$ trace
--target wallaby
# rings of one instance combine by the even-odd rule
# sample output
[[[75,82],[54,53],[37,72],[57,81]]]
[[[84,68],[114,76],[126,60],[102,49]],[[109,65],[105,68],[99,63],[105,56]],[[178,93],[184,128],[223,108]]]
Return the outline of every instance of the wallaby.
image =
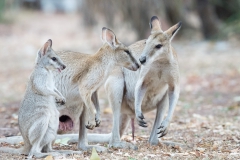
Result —
[[[131,119],[136,117],[140,126],[147,127],[143,114],[152,110],[157,109],[155,121],[152,130],[149,140],[150,145],[158,145],[158,134],[160,138],[166,134],[168,127],[173,115],[174,109],[178,100],[180,90],[179,87],[179,70],[177,56],[171,44],[171,41],[181,26],[181,22],[173,26],[163,33],[159,20],[156,16],[152,16],[150,24],[151,28],[151,34],[147,40],[142,40],[135,43],[129,47],[135,58],[140,60],[141,64],[140,70],[133,72],[119,67],[115,69],[113,73],[110,74],[105,84],[105,87],[113,113],[113,126],[111,134],[94,134],[88,135],[89,142],[109,142],[109,146],[120,148],[131,148],[136,149],[136,146],[120,140]],[[167,108],[168,108],[168,113],[166,118],[164,120],[164,115]]]
[[[59,121],[58,119],[59,115],[59,111],[57,109],[56,102],[65,103],[65,99],[62,95],[56,88],[54,84],[53,73],[52,75],[53,70],[58,70],[59,73],[66,67],[61,60],[52,49],[52,41],[50,38],[39,51],[37,55],[35,67],[30,77],[23,100],[19,109],[18,120],[19,128],[24,141],[24,146],[19,153],[24,154],[31,158],[34,154],[35,157],[41,157],[46,156],[50,154],[56,154],[54,153],[40,153],[43,152],[52,152],[52,141],[56,138]]]
[[[103,26],[102,31],[102,38],[104,45],[94,54],[84,54],[76,52],[66,51],[57,52],[57,53],[68,67],[60,74],[55,74],[56,82],[56,86],[61,93],[66,97],[66,104],[62,107],[61,105],[59,108],[60,113],[64,117],[60,116],[60,122],[61,120],[61,118],[67,122],[61,122],[60,123],[60,129],[68,130],[72,129],[74,125],[73,121],[79,118],[79,137],[78,148],[83,150],[87,150],[92,148],[92,146],[88,146],[87,141],[86,132],[86,128],[91,129],[100,124],[99,110],[99,106],[94,105],[95,101],[97,101],[96,92],[100,86],[104,83],[108,76],[111,70],[116,66],[122,66],[134,71],[138,69],[139,67],[138,63],[133,57],[128,47],[122,44],[116,37],[114,33],[109,29]],[[96,150],[101,151],[105,150],[105,147],[95,146]]]

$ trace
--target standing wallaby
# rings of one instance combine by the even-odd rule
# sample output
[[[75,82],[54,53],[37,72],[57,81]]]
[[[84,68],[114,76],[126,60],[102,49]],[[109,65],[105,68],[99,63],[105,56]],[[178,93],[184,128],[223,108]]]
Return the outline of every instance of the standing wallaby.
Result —
[[[91,129],[100,124],[99,110],[99,106],[94,105],[95,101],[97,101],[96,92],[100,86],[104,83],[108,76],[111,70],[116,66],[122,66],[134,71],[138,69],[139,67],[138,63],[133,57],[128,47],[124,45],[118,40],[113,32],[109,29],[104,27],[102,30],[102,38],[104,45],[94,54],[84,54],[76,52],[67,51],[57,52],[57,53],[68,67],[60,74],[55,74],[56,82],[56,86],[61,93],[66,97],[66,103],[64,106],[60,106],[59,109],[61,115],[59,129],[64,131],[72,129],[76,124],[72,123],[79,119],[79,137],[78,148],[83,150],[87,150],[92,148],[92,146],[88,146],[87,141],[86,132],[86,128]],[[101,151],[105,150],[105,147],[95,146],[96,150]]]
[[[49,39],[40,50],[38,53],[36,61],[36,65],[30,77],[27,87],[25,95],[20,107],[19,112],[18,118],[19,128],[24,141],[24,149],[23,151],[25,154],[29,153],[29,157],[33,156],[40,157],[48,154],[40,153],[43,152],[52,152],[52,141],[56,138],[59,121],[58,119],[59,113],[56,107],[56,102],[65,103],[65,99],[59,91],[55,87],[52,71],[57,69],[59,73],[66,67],[61,60],[52,49],[52,41]]]
[[[88,135],[89,139],[89,142],[109,142],[109,147],[124,148],[131,148],[135,149],[137,147],[127,142],[121,141],[121,137],[123,134],[131,119],[136,117],[140,126],[146,127],[147,126],[142,113],[148,112],[152,110],[157,109],[155,121],[152,130],[149,140],[150,145],[158,145],[158,133],[160,138],[167,133],[167,129],[171,120],[179,95],[179,72],[177,56],[171,45],[171,41],[181,27],[181,23],[176,24],[164,32],[161,30],[160,22],[156,16],[153,16],[150,23],[151,29],[151,34],[147,40],[142,40],[135,43],[129,47],[135,58],[140,60],[143,65],[141,65],[141,69],[135,72],[130,71],[119,67],[114,70],[106,81],[105,87],[113,113],[113,126],[111,134],[92,134]],[[167,117],[164,119],[165,110],[168,109]]]
[[[59,112],[56,107],[56,102],[65,103],[65,99],[59,91],[55,88],[53,76],[52,71],[57,69],[59,73],[66,67],[61,60],[55,53],[52,49],[52,40],[49,39],[39,51],[37,55],[35,68],[30,77],[25,94],[23,100],[19,109],[18,120],[19,128],[24,141],[24,147],[18,150],[16,150],[9,148],[1,148],[0,152],[1,151],[13,153],[26,154],[30,159],[33,155],[36,157],[42,157],[46,156],[50,154],[55,155],[59,153],[41,153],[44,152],[52,152],[52,141],[56,138],[59,121]]]

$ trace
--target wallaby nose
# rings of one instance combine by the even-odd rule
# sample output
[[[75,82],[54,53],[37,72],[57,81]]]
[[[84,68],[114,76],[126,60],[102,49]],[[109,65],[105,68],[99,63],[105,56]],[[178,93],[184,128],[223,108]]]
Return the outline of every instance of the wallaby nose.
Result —
[[[139,60],[141,64],[144,64],[146,61],[146,56],[142,57],[139,59]]]
[[[139,68],[140,67],[138,63],[136,63],[137,68]]]
[[[62,67],[62,69],[63,71],[66,67],[64,64]]]

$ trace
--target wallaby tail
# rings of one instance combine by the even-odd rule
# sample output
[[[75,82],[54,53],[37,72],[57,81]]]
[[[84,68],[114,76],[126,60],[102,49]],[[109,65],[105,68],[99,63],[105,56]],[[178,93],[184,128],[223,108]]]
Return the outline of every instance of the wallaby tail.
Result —
[[[0,152],[8,153],[15,154],[26,154],[24,153],[23,152],[23,148],[18,148],[18,149],[7,147],[0,147]]]
[[[0,143],[4,143],[15,144],[20,144],[18,143],[23,142],[23,140],[22,136],[14,136],[12,137],[0,138]]]
[[[111,137],[111,133],[107,134],[87,134],[88,142],[95,143],[109,143]],[[57,139],[69,138],[70,140],[67,142],[71,143],[78,142],[79,135],[77,134],[66,134],[62,135],[57,135],[57,136],[56,140]]]
[[[88,142],[97,143],[109,143],[112,133],[108,133],[110,134],[89,134],[87,135],[88,139]]]

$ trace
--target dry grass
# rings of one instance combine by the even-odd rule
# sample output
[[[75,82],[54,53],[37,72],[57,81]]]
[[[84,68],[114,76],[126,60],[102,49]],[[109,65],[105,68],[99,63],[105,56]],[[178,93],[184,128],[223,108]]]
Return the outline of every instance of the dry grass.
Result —
[[[137,151],[122,149],[109,149],[107,153],[98,153],[102,159],[126,159],[130,160],[137,159],[240,159],[240,113],[239,109],[240,105],[240,63],[238,42],[202,42],[174,41],[173,45],[178,53],[181,76],[181,92],[180,99],[176,108],[169,132],[165,137],[161,138],[158,146],[148,146],[147,141],[155,116],[155,111],[149,113],[145,116],[149,125],[147,129],[136,126],[136,143],[139,148]],[[34,13],[25,12],[18,15],[12,24],[0,24],[0,93],[1,97],[0,102],[0,136],[8,136],[20,134],[17,127],[17,114],[19,102],[22,98],[27,80],[33,67],[35,57],[37,49],[50,37],[53,41],[53,46],[56,50],[67,49],[88,53],[92,53],[98,49],[101,45],[100,34],[102,26],[96,26],[92,31],[82,26],[81,16],[73,15],[44,15],[41,13],[32,12]],[[111,132],[111,115],[108,110],[108,103],[104,91],[101,89],[100,101],[102,109],[102,126],[91,132],[103,133]],[[73,155],[66,157],[57,157],[60,159],[89,159],[91,152],[85,152],[81,155]],[[0,159],[24,159],[23,156],[12,155],[4,153],[0,155]],[[76,150],[76,143],[71,145],[62,147],[54,145],[56,149],[63,148]],[[116,35],[122,36],[118,38],[124,42],[124,34],[117,34],[124,32],[120,29],[115,31]],[[129,128],[126,133],[125,140],[131,141],[131,129]],[[163,143],[167,141],[178,142],[175,146],[168,146]],[[22,144],[19,144],[11,147],[19,148]],[[4,146],[9,144],[0,144]],[[108,144],[100,144],[105,146]]]

